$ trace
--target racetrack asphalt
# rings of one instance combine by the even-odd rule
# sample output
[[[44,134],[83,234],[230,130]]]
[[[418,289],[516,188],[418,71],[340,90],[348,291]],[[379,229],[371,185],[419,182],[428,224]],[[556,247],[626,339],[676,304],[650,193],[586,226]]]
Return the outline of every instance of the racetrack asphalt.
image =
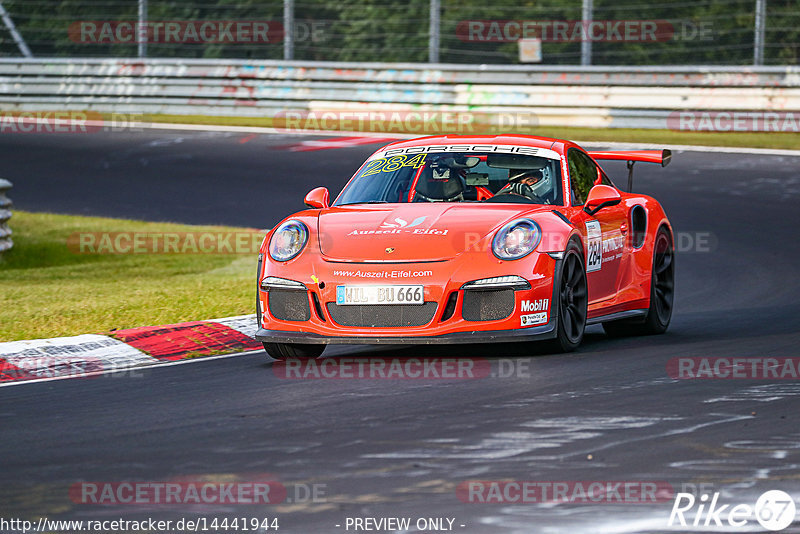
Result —
[[[765,490],[784,489],[800,503],[800,380],[671,380],[666,364],[675,357],[799,357],[798,313],[800,157],[680,152],[666,169],[638,163],[634,190],[649,193],[663,203],[678,236],[676,307],[670,330],[663,336],[609,340],[598,326],[589,327],[584,345],[574,354],[550,354],[538,347],[505,344],[440,347],[331,347],[323,356],[468,356],[490,359],[494,376],[470,380],[282,380],[272,361],[262,353],[115,374],[94,379],[77,379],[0,388],[0,517],[87,519],[213,517],[278,517],[282,533],[344,532],[347,517],[454,517],[454,531],[469,533],[710,532],[702,525],[668,529],[672,501],[644,504],[490,504],[461,502],[455,491],[460,482],[479,480],[562,481],[665,481],[677,491],[700,486],[709,494],[720,491],[720,502],[752,504]],[[268,227],[302,205],[303,194],[316,185],[327,185],[334,195],[375,145],[311,152],[292,152],[279,148],[310,138],[262,135],[243,143],[244,134],[151,131],[112,135],[4,135],[0,137],[0,175],[15,183],[10,195],[19,209],[179,222]],[[83,481],[154,482],[183,479],[252,479],[268,472],[290,488],[319,483],[326,493],[314,502],[294,502],[268,506],[76,504],[68,497],[69,486]],[[603,166],[618,183],[625,183],[624,164]],[[740,532],[748,530],[728,527],[717,532]],[[800,532],[797,523],[784,532]]]

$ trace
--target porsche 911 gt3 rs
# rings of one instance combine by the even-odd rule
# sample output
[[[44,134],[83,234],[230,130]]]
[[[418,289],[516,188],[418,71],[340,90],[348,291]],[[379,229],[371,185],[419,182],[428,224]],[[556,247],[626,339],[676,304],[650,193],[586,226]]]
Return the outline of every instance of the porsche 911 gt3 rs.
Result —
[[[572,351],[580,345],[587,324],[601,323],[609,335],[663,333],[671,322],[674,288],[674,244],[672,228],[661,205],[651,197],[631,192],[633,163],[646,162],[666,166],[671,157],[670,151],[587,151],[570,141],[522,135],[456,136],[447,135],[396,142],[380,148],[367,159],[331,204],[326,187],[315,188],[304,198],[308,208],[285,219],[266,235],[258,256],[257,338],[273,358],[318,357],[327,344],[468,343],[547,340],[559,351]],[[597,162],[605,160],[628,161],[628,192],[617,188]]]

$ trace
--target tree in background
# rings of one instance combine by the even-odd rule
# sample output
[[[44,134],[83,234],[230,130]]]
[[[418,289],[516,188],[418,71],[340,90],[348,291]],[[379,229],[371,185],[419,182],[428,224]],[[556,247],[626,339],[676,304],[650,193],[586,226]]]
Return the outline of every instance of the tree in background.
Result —
[[[753,63],[754,0],[669,0],[665,3],[644,4],[639,0],[594,0],[594,20],[639,20],[662,21],[672,26],[671,36],[657,42],[593,42],[593,65],[693,64],[745,65]],[[423,62],[428,60],[429,0],[295,0],[295,59],[336,61]],[[137,21],[137,0],[2,0],[35,56],[116,57],[136,57],[137,44],[86,44],[70,39],[69,26],[79,20],[112,21]],[[440,57],[443,62],[464,63],[518,63],[518,43],[498,41],[471,41],[458,34],[459,23],[470,20],[521,21],[581,20],[581,0],[498,0],[490,4],[483,0],[441,0]],[[150,21],[211,20],[239,20],[282,21],[283,0],[148,0]],[[766,21],[765,64],[797,65],[800,60],[800,8],[796,0],[769,0]],[[282,59],[284,46],[278,41],[264,44],[216,43],[196,44],[148,43],[148,55],[154,57]],[[555,42],[547,40],[542,44],[543,64],[580,64],[581,42]],[[18,56],[20,52],[4,28],[0,30],[0,56]]]

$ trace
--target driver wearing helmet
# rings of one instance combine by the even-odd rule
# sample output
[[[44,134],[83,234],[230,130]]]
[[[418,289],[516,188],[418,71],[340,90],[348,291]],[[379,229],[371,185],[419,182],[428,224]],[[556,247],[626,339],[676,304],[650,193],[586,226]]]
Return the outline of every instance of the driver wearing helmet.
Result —
[[[497,195],[510,194],[525,197],[531,200],[544,203],[540,196],[536,194],[535,186],[544,180],[543,171],[538,170],[527,170],[519,172],[512,176],[510,170],[509,182],[495,194]]]

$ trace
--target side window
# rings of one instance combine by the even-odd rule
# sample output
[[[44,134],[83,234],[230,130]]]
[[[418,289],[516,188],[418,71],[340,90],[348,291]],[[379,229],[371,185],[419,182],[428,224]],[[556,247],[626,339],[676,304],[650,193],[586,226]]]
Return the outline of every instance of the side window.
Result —
[[[616,187],[610,179],[602,169],[600,169],[601,179],[600,183],[603,185],[611,186],[612,187]]]
[[[569,150],[568,157],[568,161],[572,198],[573,205],[580,205],[584,204],[590,190],[597,179],[598,175],[597,167],[591,159],[579,150],[573,148]]]

